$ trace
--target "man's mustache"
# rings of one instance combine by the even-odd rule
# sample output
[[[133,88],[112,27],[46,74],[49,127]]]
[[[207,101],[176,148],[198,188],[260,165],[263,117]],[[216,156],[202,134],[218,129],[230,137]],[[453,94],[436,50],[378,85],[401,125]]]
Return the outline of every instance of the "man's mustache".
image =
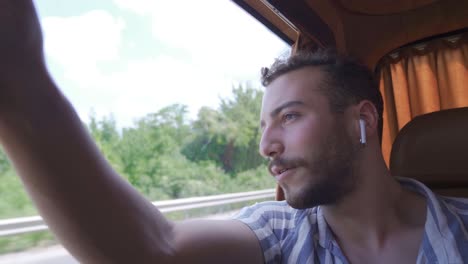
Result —
[[[275,167],[290,168],[294,168],[307,165],[307,163],[304,159],[298,158],[274,158],[269,161],[268,168],[268,170],[272,176],[273,175],[275,174],[272,171],[272,167],[277,166]]]

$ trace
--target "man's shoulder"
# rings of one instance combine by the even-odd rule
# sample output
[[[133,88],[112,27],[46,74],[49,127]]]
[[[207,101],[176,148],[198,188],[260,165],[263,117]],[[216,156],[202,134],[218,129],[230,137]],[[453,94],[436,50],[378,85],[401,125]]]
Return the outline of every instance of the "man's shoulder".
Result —
[[[260,202],[250,206],[243,208],[237,216],[242,216],[242,215],[246,216],[253,215],[261,216],[265,218],[283,218],[290,219],[296,216],[299,216],[305,214],[313,214],[316,212],[316,208],[302,209],[297,209],[293,208],[285,201],[266,201],[264,202]]]
[[[295,209],[288,205],[286,201],[267,201],[265,202],[260,202],[242,209],[234,218],[250,225],[257,225],[262,226],[266,225],[277,226],[281,226],[284,228],[293,228],[300,222],[306,219],[313,224],[316,220],[317,208],[301,209]]]
[[[291,207],[290,207],[286,201],[262,201],[264,202],[259,202],[249,206],[243,208],[242,210],[250,211],[265,212],[294,212],[297,210]]]
[[[468,198],[446,196],[438,194],[422,183],[414,179],[406,178],[399,177],[399,181],[406,186],[423,195],[427,198],[429,208],[431,212],[436,219],[439,224],[448,222],[448,223],[452,222],[457,223],[461,221],[466,225],[468,222]],[[447,220],[440,221],[439,222],[441,216],[442,217]]]
[[[446,206],[448,210],[455,214],[463,216],[462,219],[466,223],[468,223],[468,198],[458,197],[451,197],[447,196],[437,195],[438,199]]]
[[[318,229],[317,221],[319,212],[317,207],[305,209],[295,209],[290,206],[284,201],[270,201],[266,202],[261,202],[248,207],[243,208],[234,218],[244,223],[254,232],[258,239],[263,250],[266,263],[278,263],[283,256],[286,260],[292,252],[300,252],[305,247],[308,255],[315,245],[312,240],[316,237],[311,235],[316,233]],[[299,239],[301,235],[304,239]],[[302,241],[297,244],[298,240]]]
[[[426,230],[433,239],[429,239],[432,243],[443,243],[446,253],[449,258],[445,263],[466,263],[468,260],[468,254],[466,250],[468,243],[468,235],[466,231],[468,227],[468,199],[459,197],[451,197],[439,195],[436,195],[438,202],[438,209],[430,209],[433,213],[433,222],[437,224],[437,229],[433,230]],[[433,235],[441,232],[441,236]]]

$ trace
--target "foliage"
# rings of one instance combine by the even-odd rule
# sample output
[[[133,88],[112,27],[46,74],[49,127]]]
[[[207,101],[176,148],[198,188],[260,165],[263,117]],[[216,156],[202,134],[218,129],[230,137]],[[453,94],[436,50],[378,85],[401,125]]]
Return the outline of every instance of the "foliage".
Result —
[[[42,231],[38,232],[30,233],[6,237],[0,237],[0,254],[10,253],[12,252],[24,250],[33,247],[43,247],[52,245],[57,243],[56,239],[50,232],[46,231]]]
[[[219,109],[204,107],[199,110],[197,121],[189,121],[187,117],[187,107],[179,104],[170,105],[154,113],[149,114],[135,122],[134,126],[119,130],[113,115],[99,119],[91,114],[88,130],[99,148],[116,171],[149,199],[154,200],[169,199],[272,188],[275,183],[268,177],[264,160],[258,155],[258,145],[260,136],[258,128],[258,119],[260,111],[262,92],[249,87],[238,86],[233,89],[233,98],[221,100]],[[9,218],[37,214],[21,183],[4,152],[0,150],[0,218]],[[44,235],[31,235],[20,238],[4,239],[0,241],[0,251],[11,248],[12,243],[21,244],[20,248],[38,244]]]
[[[258,127],[261,104],[262,92],[253,88],[240,86],[233,89],[233,99],[222,99],[219,111],[207,108],[203,108],[199,111],[198,120],[193,123],[194,139],[186,145],[182,151],[189,159],[193,161],[210,160],[215,161],[218,166],[222,167],[225,172],[234,175],[245,170],[256,168],[264,162],[258,153],[258,146],[260,135]]]

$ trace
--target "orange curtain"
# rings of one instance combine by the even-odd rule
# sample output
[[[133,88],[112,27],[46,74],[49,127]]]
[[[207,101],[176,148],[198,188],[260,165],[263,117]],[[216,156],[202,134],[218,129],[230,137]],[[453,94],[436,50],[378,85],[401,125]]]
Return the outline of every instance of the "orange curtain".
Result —
[[[382,152],[388,165],[392,144],[399,130],[413,118],[419,115],[440,110],[468,106],[468,32],[457,36],[436,40],[400,49],[392,53],[381,60],[378,67],[378,72],[380,76],[380,88],[383,96],[385,109],[383,115],[384,120],[382,146]]]

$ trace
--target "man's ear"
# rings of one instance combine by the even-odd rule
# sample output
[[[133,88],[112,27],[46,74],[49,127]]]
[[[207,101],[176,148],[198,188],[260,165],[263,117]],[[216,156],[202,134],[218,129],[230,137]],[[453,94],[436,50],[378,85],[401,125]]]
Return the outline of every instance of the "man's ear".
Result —
[[[373,103],[367,100],[362,100],[357,106],[358,113],[359,117],[359,119],[364,121],[365,133],[368,139],[377,136],[378,132],[378,122],[379,118],[377,110]]]

